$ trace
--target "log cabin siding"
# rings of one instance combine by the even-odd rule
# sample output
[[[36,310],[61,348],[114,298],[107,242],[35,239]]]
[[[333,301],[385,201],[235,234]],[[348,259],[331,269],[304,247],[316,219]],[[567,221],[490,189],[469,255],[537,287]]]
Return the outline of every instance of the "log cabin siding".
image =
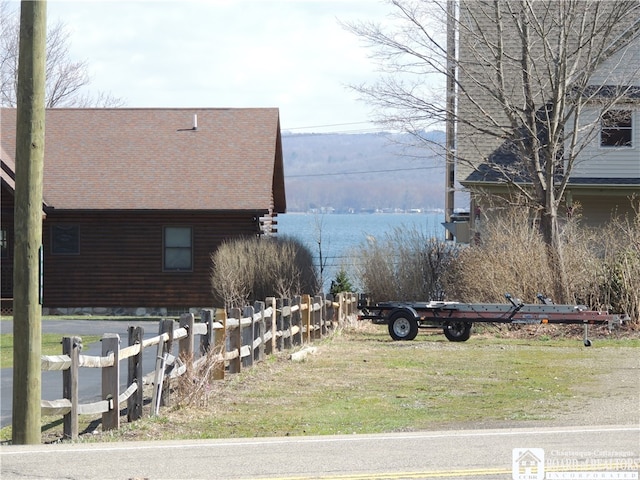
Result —
[[[45,257],[43,303],[47,308],[85,307],[155,307],[182,308],[212,306],[210,278],[211,254],[223,240],[231,237],[259,235],[259,218],[264,212],[201,212],[197,211],[103,212],[63,212],[54,210],[48,214],[44,224],[43,235]],[[187,272],[163,271],[163,231],[165,226],[192,227],[193,269]],[[79,254],[63,255],[52,254],[51,245],[51,228],[55,225],[77,225],[79,229]]]
[[[3,183],[1,191],[1,213],[1,229],[5,232],[7,245],[3,255],[0,259],[0,268],[1,298],[9,299],[13,297],[13,250],[14,228],[14,198],[13,194]]]
[[[210,255],[225,238],[260,234],[260,217],[264,224],[264,233],[269,234],[275,215],[286,212],[286,203],[279,112],[277,108],[99,108],[93,109],[57,108],[47,109],[46,150],[43,177],[44,208],[46,215],[43,225],[44,280],[43,307],[56,309],[75,308],[177,309],[211,306]],[[191,227],[193,246],[191,271],[163,271],[163,245],[164,227]],[[13,196],[15,172],[16,108],[1,108],[0,151],[2,186]],[[78,254],[53,254],[51,229],[57,225],[74,225],[79,229],[66,230],[68,242],[61,236],[59,252],[69,253],[79,245]],[[3,191],[3,230],[6,222],[13,226],[13,209]],[[173,253],[184,254],[183,245],[176,245]],[[190,128],[195,114],[198,119],[198,129]],[[3,281],[13,276],[3,271]],[[13,244],[13,231],[8,242]]]

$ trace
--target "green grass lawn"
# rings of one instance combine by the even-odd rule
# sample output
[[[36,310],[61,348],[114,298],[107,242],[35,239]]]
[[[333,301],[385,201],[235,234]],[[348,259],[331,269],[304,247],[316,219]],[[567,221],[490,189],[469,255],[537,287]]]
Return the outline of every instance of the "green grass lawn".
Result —
[[[82,437],[84,441],[102,441],[248,437],[298,435],[362,434],[452,428],[485,428],[489,426],[517,426],[527,422],[551,422],[561,412],[591,396],[609,395],[601,380],[605,374],[628,358],[637,358],[640,347],[639,338],[616,338],[594,339],[594,346],[585,349],[580,338],[504,338],[486,334],[473,336],[467,343],[450,343],[440,334],[421,334],[412,342],[393,342],[384,327],[370,326],[363,328],[349,328],[314,343],[317,353],[303,362],[293,362],[287,358],[290,352],[282,352],[253,367],[214,383],[190,404],[178,388],[172,393],[171,406],[163,407],[159,417],[148,417],[148,410],[142,420],[130,423],[123,419],[120,430]],[[46,429],[47,440],[60,438],[61,425]],[[99,418],[81,418],[81,430],[92,424],[92,432]],[[0,439],[10,438],[10,428],[0,431]],[[180,387],[179,381],[172,381],[173,388]],[[43,424],[57,420],[49,418]]]

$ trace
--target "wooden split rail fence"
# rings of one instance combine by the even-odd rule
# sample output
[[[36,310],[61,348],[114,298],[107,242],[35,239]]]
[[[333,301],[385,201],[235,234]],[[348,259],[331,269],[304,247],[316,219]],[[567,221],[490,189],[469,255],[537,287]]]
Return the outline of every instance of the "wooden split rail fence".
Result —
[[[222,381],[227,373],[238,373],[244,368],[264,359],[267,355],[306,344],[318,339],[355,314],[357,299],[355,294],[343,293],[336,296],[329,295],[315,296],[303,295],[288,299],[269,298],[242,309],[203,309],[198,323],[193,314],[182,314],[177,329],[173,319],[160,320],[159,335],[144,340],[142,327],[128,327],[128,347],[120,348],[120,335],[107,333],[102,336],[102,356],[81,355],[82,340],[79,336],[63,337],[62,344],[63,355],[41,357],[42,371],[62,371],[64,398],[52,401],[41,400],[41,411],[44,416],[63,416],[63,434],[65,438],[78,439],[78,415],[102,415],[102,430],[118,429],[120,424],[120,405],[126,402],[127,421],[141,419],[144,400],[143,385],[152,385],[151,414],[157,414],[159,407],[168,401],[169,385],[168,379],[178,377],[207,359],[213,347],[215,365],[214,378]],[[79,367],[102,368],[102,401],[80,405],[78,398]],[[155,345],[157,352],[154,369],[145,376],[143,372],[143,351]],[[120,392],[120,363],[128,359],[128,388]],[[200,336],[199,351],[195,350],[195,336]],[[176,341],[178,345],[178,357],[172,355]]]

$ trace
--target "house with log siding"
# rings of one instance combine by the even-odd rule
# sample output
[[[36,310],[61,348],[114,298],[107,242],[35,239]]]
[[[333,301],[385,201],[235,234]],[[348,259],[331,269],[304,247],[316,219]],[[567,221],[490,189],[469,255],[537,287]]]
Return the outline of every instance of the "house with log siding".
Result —
[[[75,109],[59,108],[46,111],[43,210],[43,305],[45,312],[96,311],[147,312],[180,311],[212,305],[210,277],[211,255],[224,240],[235,237],[275,234],[276,216],[286,210],[282,147],[278,108],[159,108]],[[2,299],[12,298],[12,255],[14,202],[16,109],[1,108],[2,212]]]

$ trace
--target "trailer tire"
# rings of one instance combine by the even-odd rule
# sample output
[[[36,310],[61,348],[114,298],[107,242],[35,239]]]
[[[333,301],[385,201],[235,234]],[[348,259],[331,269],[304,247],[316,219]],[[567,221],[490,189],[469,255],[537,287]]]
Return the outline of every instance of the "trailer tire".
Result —
[[[394,312],[389,316],[388,323],[388,328],[391,338],[396,341],[407,341],[414,340],[418,333],[418,324],[417,320],[413,314],[406,310],[401,310]]]
[[[443,332],[445,336],[449,341],[454,342],[462,342],[466,341],[470,338],[472,326],[471,322],[460,322],[448,322],[444,324]]]

